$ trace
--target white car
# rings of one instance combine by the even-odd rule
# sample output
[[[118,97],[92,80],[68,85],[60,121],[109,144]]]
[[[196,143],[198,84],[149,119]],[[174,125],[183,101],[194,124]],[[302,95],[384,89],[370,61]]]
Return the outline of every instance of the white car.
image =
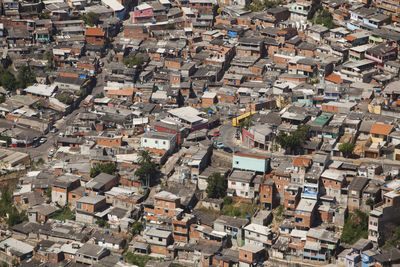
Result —
[[[59,135],[59,137],[64,137],[64,133],[60,132]]]

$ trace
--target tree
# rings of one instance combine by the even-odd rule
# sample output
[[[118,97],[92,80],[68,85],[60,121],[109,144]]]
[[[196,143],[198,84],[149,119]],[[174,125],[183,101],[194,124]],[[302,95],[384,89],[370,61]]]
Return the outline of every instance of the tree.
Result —
[[[323,8],[322,10],[318,12],[315,19],[315,23],[318,24],[322,25],[328,28],[329,29],[331,29],[335,27],[335,25],[333,22],[333,17],[331,13],[327,9]]]
[[[74,101],[73,97],[69,95],[64,93],[65,94],[61,94],[57,96],[57,99],[61,102],[67,105],[71,105]]]
[[[144,58],[139,56],[131,55],[128,56],[123,58],[123,62],[126,66],[131,67],[137,66],[139,68],[143,65],[144,61]]]
[[[112,175],[112,174],[116,173],[117,169],[115,165],[112,163],[103,163],[105,164],[98,163],[91,168],[90,173],[90,177],[95,177],[101,173],[104,173]]]
[[[247,129],[254,125],[252,121],[252,116],[251,116],[246,119],[242,121],[241,121],[239,126],[242,131],[244,129],[242,128]]]
[[[27,66],[22,66],[18,71],[17,78],[17,82],[18,88],[23,88],[23,89],[35,83],[36,81],[36,77],[31,67]]]
[[[134,223],[133,223],[131,231],[132,235],[135,235],[140,233],[140,231],[142,231],[144,227],[142,223],[138,221]]]
[[[289,135],[283,132],[279,133],[275,138],[275,140],[280,146],[286,150],[290,150],[293,151],[298,148],[303,144],[306,139],[308,135],[309,127],[308,125],[303,125],[298,127],[298,129]]]
[[[52,189],[50,186],[46,191],[45,193],[47,197],[51,198],[52,193]]]
[[[342,233],[341,237],[341,241],[348,244],[353,244],[361,238],[367,238],[368,236],[368,219],[369,219],[368,215],[358,209],[349,215],[345,222]]]
[[[20,212],[13,206],[10,213],[8,214],[9,216],[7,220],[7,223],[9,227],[12,227],[17,224],[21,223],[27,219],[26,211],[24,210],[23,210]]]
[[[103,227],[108,228],[110,227],[110,226],[108,222],[103,218],[98,218],[95,223],[100,227],[105,228]]]
[[[149,152],[145,150],[143,150],[139,152],[139,167],[135,170],[135,175],[138,176],[141,181],[146,183],[146,185],[150,185],[150,182],[151,178],[156,176],[158,172],[158,168],[155,162],[154,163]]]
[[[82,16],[82,18],[86,24],[92,27],[95,25],[97,25],[99,22],[99,14],[92,12],[88,12],[87,14]]]
[[[10,90],[14,91],[17,87],[17,82],[15,76],[11,73],[9,69],[3,70],[5,69],[1,69],[0,72],[0,83],[6,90]]]
[[[227,185],[227,178],[219,173],[214,173],[208,177],[207,180],[208,186],[207,184],[206,192],[208,197],[211,198],[220,198],[225,196],[226,195]]]
[[[375,203],[373,199],[369,198],[366,200],[366,205],[368,205],[371,209],[372,210]]]
[[[175,29],[175,25],[171,23],[167,23],[165,27],[166,30],[174,30]]]
[[[4,95],[0,95],[0,104],[5,102],[6,100],[6,96]]]
[[[343,155],[343,156],[347,158],[351,156],[353,153],[355,146],[355,144],[349,143],[343,143],[339,145],[339,150]]]
[[[50,71],[55,69],[54,64],[54,59],[53,55],[51,51],[46,51],[45,54],[45,59],[47,59],[47,67],[46,65],[45,70]]]

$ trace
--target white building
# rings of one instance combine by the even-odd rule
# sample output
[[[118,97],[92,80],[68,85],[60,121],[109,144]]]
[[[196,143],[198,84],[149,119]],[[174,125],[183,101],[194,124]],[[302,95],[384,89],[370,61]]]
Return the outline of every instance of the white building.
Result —
[[[144,148],[148,148],[165,150],[169,152],[171,152],[175,149],[176,143],[176,135],[159,132],[148,132],[141,137],[141,147]]]

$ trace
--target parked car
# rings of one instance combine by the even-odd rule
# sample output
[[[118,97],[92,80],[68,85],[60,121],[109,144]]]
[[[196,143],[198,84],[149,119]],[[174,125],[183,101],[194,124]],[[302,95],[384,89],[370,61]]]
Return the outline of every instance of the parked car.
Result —
[[[221,135],[220,134],[219,130],[215,130],[217,131],[214,131],[213,136],[217,137]]]
[[[64,137],[64,133],[60,132],[59,135],[59,137]]]
[[[49,158],[53,157],[55,152],[54,149],[52,149],[49,151],[48,158]]]
[[[44,144],[47,140],[47,138],[46,137],[42,137],[39,142],[40,144]]]
[[[51,133],[55,133],[59,130],[55,127],[54,127],[50,130]]]
[[[229,147],[224,147],[223,150],[228,153],[233,153],[233,150]]]
[[[218,141],[215,143],[215,147],[219,149],[220,149],[224,148],[224,144],[222,142]]]

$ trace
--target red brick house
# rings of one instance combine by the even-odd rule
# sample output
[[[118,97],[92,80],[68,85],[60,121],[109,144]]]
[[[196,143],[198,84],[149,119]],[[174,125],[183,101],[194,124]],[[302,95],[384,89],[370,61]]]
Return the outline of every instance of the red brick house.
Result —
[[[105,43],[105,36],[104,31],[100,28],[92,27],[90,27],[86,29],[85,35],[85,39],[87,43],[94,45],[104,45]]]

